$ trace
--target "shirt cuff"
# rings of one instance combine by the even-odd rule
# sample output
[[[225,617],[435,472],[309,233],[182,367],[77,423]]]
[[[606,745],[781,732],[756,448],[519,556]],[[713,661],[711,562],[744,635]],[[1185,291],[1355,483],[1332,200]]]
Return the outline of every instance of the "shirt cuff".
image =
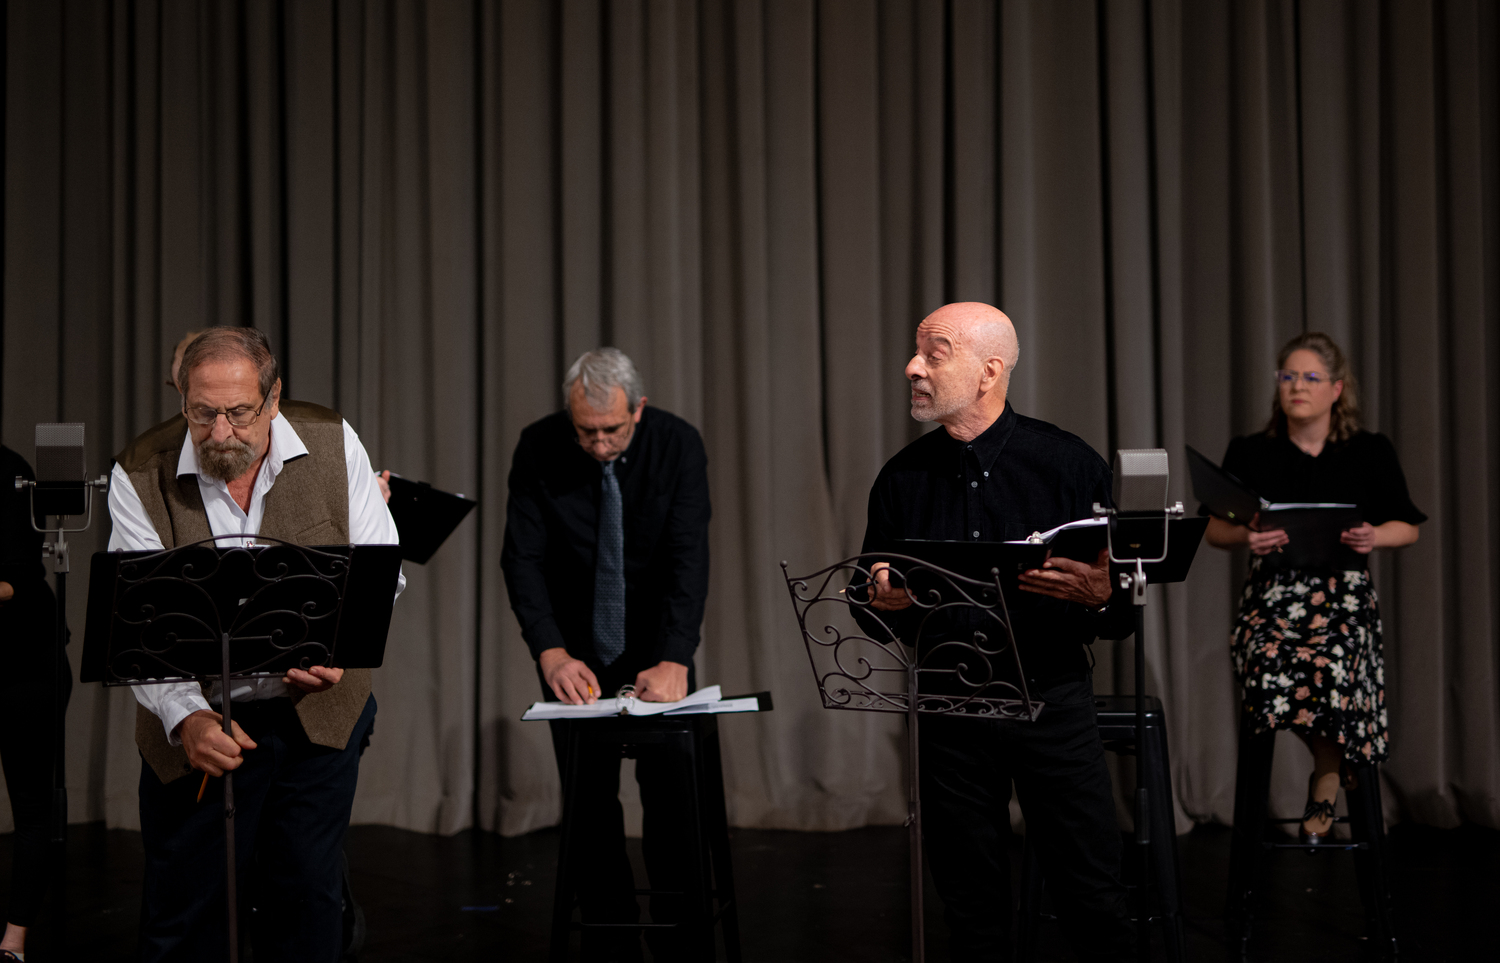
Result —
[[[534,660],[539,660],[541,653],[549,649],[560,647],[566,649],[567,645],[554,618],[549,614],[538,621],[528,628],[524,628],[522,633]]]
[[[669,661],[689,666],[693,665],[694,657],[698,644],[698,640],[682,639],[668,639],[662,648],[661,661]]]
[[[154,710],[164,727],[169,745],[180,746],[182,742],[174,732],[179,724],[190,715],[197,711],[206,710],[212,711],[212,708],[195,683],[188,683],[193,691],[168,691],[160,695]]]

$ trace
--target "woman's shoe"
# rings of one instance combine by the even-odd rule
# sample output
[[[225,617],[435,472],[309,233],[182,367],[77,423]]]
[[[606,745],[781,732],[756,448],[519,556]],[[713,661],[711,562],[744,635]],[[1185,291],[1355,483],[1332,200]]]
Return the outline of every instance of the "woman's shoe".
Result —
[[[1317,773],[1310,774],[1308,802],[1299,829],[1299,840],[1304,845],[1320,845],[1330,842],[1333,837],[1335,810],[1334,802],[1316,800],[1313,795],[1317,781]],[[1306,826],[1307,820],[1326,818],[1330,821],[1328,830],[1320,833],[1307,831]]]

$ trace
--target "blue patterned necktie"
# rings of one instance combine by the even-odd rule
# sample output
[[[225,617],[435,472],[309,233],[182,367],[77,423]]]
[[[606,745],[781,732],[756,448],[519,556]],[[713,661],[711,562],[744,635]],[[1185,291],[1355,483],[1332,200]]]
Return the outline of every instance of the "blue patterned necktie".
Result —
[[[614,462],[602,462],[603,473],[596,548],[596,561],[593,618],[593,634],[595,650],[604,665],[609,666],[623,653],[625,646],[625,581],[623,569],[623,517],[621,493],[614,471]]]

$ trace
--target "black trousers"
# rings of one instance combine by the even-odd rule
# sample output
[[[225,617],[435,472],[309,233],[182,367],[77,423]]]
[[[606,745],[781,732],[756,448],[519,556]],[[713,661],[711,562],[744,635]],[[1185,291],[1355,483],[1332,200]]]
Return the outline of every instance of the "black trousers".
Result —
[[[232,717],[257,744],[234,773],[237,884],[240,930],[252,939],[256,959],[334,963],[342,957],[342,850],[356,787],[360,754],[373,728],[376,704],[371,695],[345,749],[317,746],[307,739],[290,700],[284,698],[233,704]],[[223,780],[211,778],[201,803],[196,801],[201,779],[197,772],[164,785],[143,761],[139,792],[145,861],[139,951],[141,961],[202,961],[224,959],[226,922]],[[256,914],[250,918],[248,895],[254,889]]]
[[[576,791],[573,852],[584,860],[579,898],[584,921],[638,923],[641,914],[633,891],[636,886],[625,843],[624,813],[619,798],[621,756],[618,751],[588,754],[580,758]],[[651,889],[682,891],[690,878],[695,854],[686,830],[690,772],[687,762],[662,751],[641,751],[636,760],[636,778],[643,806],[642,848]],[[582,945],[583,961],[636,961],[642,959],[638,931],[584,930]],[[590,663],[606,697],[612,697],[621,685],[633,684],[637,672],[650,666],[637,664],[628,652],[609,668]],[[689,958],[677,930],[648,930],[646,939],[656,961],[675,961]],[[649,900],[652,923],[674,923],[685,917],[683,898],[657,895]],[[560,775],[564,771],[566,722],[550,722]],[[543,681],[544,698],[555,701],[555,696]],[[688,688],[695,688],[695,672],[690,665]]]
[[[1010,961],[1012,904],[1009,864],[1009,803],[1014,785],[1052,897],[1081,960],[1133,960],[1134,946],[1126,892],[1120,880],[1121,843],[1103,747],[1098,734],[1091,681],[1084,675],[1033,693],[1047,704],[1035,723],[924,717],[920,723],[921,796],[926,854],[950,930],[953,961]]]
[[[51,819],[54,716],[58,694],[55,628],[55,600],[50,587],[42,583],[0,609],[0,659],[8,667],[0,688],[0,754],[15,825],[10,894],[5,913],[6,920],[19,926],[33,926],[52,877],[48,851]],[[70,672],[64,681],[62,695],[65,706],[72,685]]]

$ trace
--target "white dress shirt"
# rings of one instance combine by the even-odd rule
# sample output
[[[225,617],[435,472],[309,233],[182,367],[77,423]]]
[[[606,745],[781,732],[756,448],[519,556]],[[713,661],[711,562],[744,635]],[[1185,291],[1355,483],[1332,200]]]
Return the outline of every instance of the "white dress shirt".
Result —
[[[186,432],[177,467],[177,476],[195,475],[211,531],[214,536],[245,535],[244,541],[222,539],[218,545],[253,545],[265,515],[264,499],[286,462],[310,454],[291,424],[279,413],[271,422],[269,449],[251,492],[248,514],[233,500],[224,481],[210,480],[199,473],[197,456],[190,431]],[[367,453],[352,427],[344,420],[343,427],[348,483],[350,544],[399,544],[399,536],[393,519],[379,491]],[[112,473],[108,496],[112,526],[109,550],[161,550],[164,546],[127,473],[116,463]],[[161,719],[171,745],[181,744],[173,731],[184,718],[223,699],[217,682],[206,700],[197,682],[175,682],[133,686],[137,700]],[[278,677],[236,681],[231,689],[231,700],[241,702],[287,695],[289,687]],[[405,587],[404,571],[398,577],[397,596]]]

